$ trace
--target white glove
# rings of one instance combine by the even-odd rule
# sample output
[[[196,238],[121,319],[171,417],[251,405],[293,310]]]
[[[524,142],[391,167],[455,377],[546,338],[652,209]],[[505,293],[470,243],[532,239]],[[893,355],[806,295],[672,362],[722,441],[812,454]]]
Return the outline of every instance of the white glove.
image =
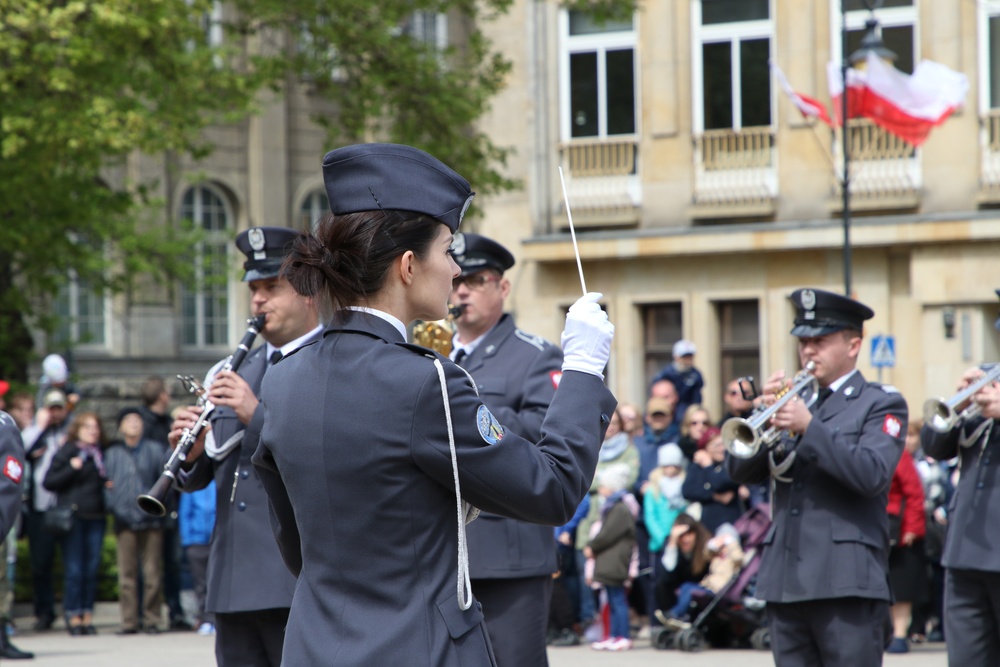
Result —
[[[609,359],[614,330],[614,325],[610,323],[606,314],[597,303],[603,297],[601,293],[590,292],[579,299],[568,311],[564,330],[561,339],[561,344],[564,354],[563,371],[571,370],[578,371],[604,378],[603,371]]]

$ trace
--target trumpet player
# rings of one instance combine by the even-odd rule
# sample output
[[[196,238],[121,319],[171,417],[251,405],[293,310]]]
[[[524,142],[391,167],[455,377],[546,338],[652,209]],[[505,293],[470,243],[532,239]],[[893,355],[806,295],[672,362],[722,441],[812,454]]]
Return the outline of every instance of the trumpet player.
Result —
[[[870,308],[847,297],[817,289],[798,289],[790,297],[797,312],[791,334],[797,338],[801,366],[811,365],[820,393],[808,408],[806,397],[797,394],[774,412],[771,424],[783,433],[773,448],[761,447],[749,458],[726,457],[732,479],[744,484],[772,481],[773,524],[764,541],[756,595],[767,602],[772,649],[777,667],[882,665],[882,654],[891,635],[887,576],[889,540],[886,507],[889,486],[903,447],[907,425],[907,404],[894,387],[867,382],[855,368],[862,343],[863,323],[875,315]],[[764,403],[773,403],[785,380],[783,371],[770,377],[764,389]]]
[[[973,394],[967,403],[954,406],[961,415],[950,431],[939,432],[925,424],[920,433],[921,444],[925,453],[939,460],[946,460],[959,456],[960,474],[957,490],[948,513],[948,526],[942,560],[945,570],[944,625],[950,666],[983,667],[1000,664],[1000,521],[1000,430],[994,423],[1000,416],[1000,385],[990,381]],[[960,392],[980,381],[984,374],[980,368],[972,368],[959,379]]]
[[[266,496],[250,459],[257,446],[241,437],[256,409],[266,371],[284,355],[316,339],[322,334],[314,301],[297,293],[279,271],[296,232],[288,228],[256,227],[238,234],[235,246],[246,256],[244,280],[250,287],[252,315],[267,315],[260,334],[266,342],[249,353],[237,371],[219,370],[224,362],[217,364],[205,378],[209,399],[216,407],[210,419],[211,430],[194,445],[178,478],[183,492],[203,489],[214,479],[217,491],[217,516],[210,547],[205,610],[216,614],[215,653],[218,667],[278,667],[295,580],[284,565],[270,529]],[[194,426],[201,408],[189,407],[176,418],[169,436],[171,446],[176,446],[185,428]]]

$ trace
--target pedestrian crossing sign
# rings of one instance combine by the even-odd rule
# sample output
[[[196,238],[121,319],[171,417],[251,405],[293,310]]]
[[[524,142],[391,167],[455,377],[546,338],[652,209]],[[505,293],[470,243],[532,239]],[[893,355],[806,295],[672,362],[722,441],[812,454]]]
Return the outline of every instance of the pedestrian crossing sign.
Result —
[[[877,368],[888,367],[894,367],[895,363],[895,348],[893,336],[883,336],[879,335],[873,337],[871,343],[871,360],[872,366]]]

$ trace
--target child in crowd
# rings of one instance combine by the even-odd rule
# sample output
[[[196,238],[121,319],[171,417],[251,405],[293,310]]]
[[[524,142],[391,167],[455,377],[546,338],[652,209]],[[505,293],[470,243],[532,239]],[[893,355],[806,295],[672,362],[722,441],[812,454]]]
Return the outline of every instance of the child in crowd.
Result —
[[[603,586],[607,596],[610,613],[610,632],[608,639],[590,644],[594,650],[624,651],[632,647],[629,624],[629,609],[625,588],[631,579],[630,571],[636,544],[636,520],[639,509],[638,502],[628,490],[630,473],[628,466],[614,463],[600,472],[598,478],[598,492],[603,501],[599,522],[592,526],[593,535],[583,552],[588,559],[593,559],[593,570],[588,583],[595,582]]]
[[[683,469],[685,458],[679,446],[673,442],[660,446],[657,453],[659,466],[650,472],[649,484],[645,486],[645,493],[643,503],[643,515],[649,538],[649,549],[657,561],[661,558],[664,545],[676,518],[689,505],[682,495],[682,487],[685,479]]]
[[[718,527],[714,536],[707,543],[706,550],[711,559],[709,565],[708,574],[697,584],[689,582],[681,584],[677,592],[677,601],[666,616],[657,610],[657,616],[664,626],[683,630],[691,625],[687,618],[693,595],[697,592],[713,594],[719,592],[739,571],[743,563],[744,557],[738,532],[732,524],[724,523]]]

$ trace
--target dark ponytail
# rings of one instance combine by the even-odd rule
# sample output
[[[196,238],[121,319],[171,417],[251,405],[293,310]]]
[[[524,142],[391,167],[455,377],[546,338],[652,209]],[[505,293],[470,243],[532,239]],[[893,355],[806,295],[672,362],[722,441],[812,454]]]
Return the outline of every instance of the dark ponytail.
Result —
[[[442,223],[431,217],[407,211],[389,210],[361,212],[339,215],[329,214],[320,220],[315,233],[304,232],[296,238],[282,268],[283,275],[300,295],[316,298],[325,320],[334,312],[346,306],[364,305],[383,288],[390,268],[395,260],[409,249],[420,259],[425,257]]]

